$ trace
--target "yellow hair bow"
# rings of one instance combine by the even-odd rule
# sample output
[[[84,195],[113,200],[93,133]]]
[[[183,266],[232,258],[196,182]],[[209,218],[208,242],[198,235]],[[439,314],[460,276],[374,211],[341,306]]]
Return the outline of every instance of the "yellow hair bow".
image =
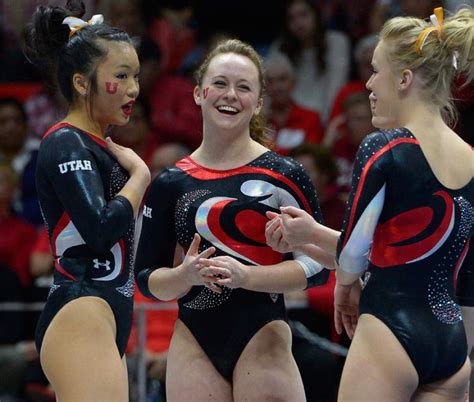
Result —
[[[87,22],[79,18],[75,17],[67,17],[63,20],[62,24],[64,24],[68,25],[70,29],[69,38],[70,38],[79,30],[83,28],[88,25],[93,25],[100,24],[104,22],[104,18],[102,14],[97,14],[99,15],[95,15],[89,20]]]
[[[420,54],[427,38],[432,31],[437,31],[438,37],[439,39],[440,35],[444,17],[443,9],[442,7],[438,7],[434,9],[434,13],[430,17],[431,23],[432,21],[433,26],[425,28],[419,35],[416,41],[415,45],[415,49],[418,54]]]

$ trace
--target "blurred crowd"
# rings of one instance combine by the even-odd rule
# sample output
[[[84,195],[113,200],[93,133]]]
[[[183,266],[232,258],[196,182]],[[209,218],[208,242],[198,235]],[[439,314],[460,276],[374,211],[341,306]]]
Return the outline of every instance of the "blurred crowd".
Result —
[[[366,82],[372,74],[371,59],[377,40],[377,33],[386,19],[396,15],[410,15],[425,18],[440,4],[450,11],[469,1],[403,0],[270,0],[233,2],[180,0],[147,1],[143,0],[84,0],[88,17],[101,12],[108,24],[121,28],[133,36],[141,62],[140,93],[129,124],[121,128],[110,127],[110,134],[116,142],[133,149],[145,160],[154,176],[194,150],[200,144],[202,124],[200,110],[193,100],[193,71],[219,39],[237,37],[252,44],[263,56],[266,72],[265,109],[275,152],[292,157],[303,165],[315,186],[326,224],[338,230],[342,224],[355,154],[362,139],[373,130]],[[65,114],[64,102],[49,82],[40,82],[40,75],[25,59],[21,46],[22,29],[39,4],[64,4],[66,0],[5,0],[0,3],[0,217],[0,302],[41,302],[46,300],[52,280],[53,261],[35,190],[35,168],[38,149],[43,133]],[[39,313],[34,311],[7,311],[0,309],[0,401],[55,401],[54,395],[41,371],[33,341],[35,324]],[[293,351],[303,377],[308,400],[334,401],[343,360],[295,331]],[[347,347],[348,339],[338,337],[332,325],[334,276],[325,286],[287,295],[289,319],[304,324],[310,331]],[[167,349],[177,311],[159,311],[147,313],[146,353],[149,401],[163,400]],[[464,84],[462,75],[454,92],[459,115],[453,126],[456,132],[472,145],[474,141],[473,86]],[[136,327],[129,343],[130,378],[136,380]],[[131,399],[136,398],[136,388],[132,380]],[[147,301],[136,291],[136,301]]]

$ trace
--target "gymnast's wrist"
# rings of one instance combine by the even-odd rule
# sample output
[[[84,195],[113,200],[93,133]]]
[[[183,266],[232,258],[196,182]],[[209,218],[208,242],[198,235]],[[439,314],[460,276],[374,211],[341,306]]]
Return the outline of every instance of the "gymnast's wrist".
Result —
[[[311,226],[310,236],[308,238],[308,243],[316,244],[316,245],[321,243],[321,235],[322,235],[320,226],[322,226],[315,220],[314,220]]]
[[[343,287],[348,288],[352,287],[357,281],[360,277],[354,277],[353,275],[345,273],[346,272],[341,271],[339,267],[337,267],[335,272],[336,280],[336,285]]]
[[[247,289],[249,289],[249,285],[251,284],[251,266],[245,265],[246,264],[241,264],[242,272],[242,282],[241,287]]]
[[[186,267],[183,262],[173,268],[172,271],[176,274],[175,278],[179,280],[179,281],[183,286],[184,287],[190,288],[196,284],[193,282],[193,278],[189,269],[186,269]]]

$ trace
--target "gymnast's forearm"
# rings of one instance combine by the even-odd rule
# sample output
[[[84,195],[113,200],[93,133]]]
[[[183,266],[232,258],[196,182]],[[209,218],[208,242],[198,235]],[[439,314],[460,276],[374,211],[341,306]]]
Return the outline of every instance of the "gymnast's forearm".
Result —
[[[174,268],[169,268],[165,267],[154,270],[150,275],[148,281],[148,286],[151,294],[160,300],[167,301],[175,299],[180,297],[188,292],[192,286],[190,279],[182,265],[180,265]]]

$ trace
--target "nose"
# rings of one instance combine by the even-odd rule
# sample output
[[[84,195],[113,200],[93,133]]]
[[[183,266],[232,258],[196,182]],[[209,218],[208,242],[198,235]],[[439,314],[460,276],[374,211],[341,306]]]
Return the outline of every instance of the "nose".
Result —
[[[234,87],[235,86],[229,85],[227,90],[225,94],[225,98],[230,99],[234,99],[238,96],[236,96],[236,91]]]
[[[371,87],[373,75],[372,74],[368,80],[365,85],[368,90],[371,91]]]
[[[136,98],[138,97],[140,88],[139,83],[139,81],[135,79],[133,79],[132,83],[129,87],[127,93],[128,96],[135,99]]]

